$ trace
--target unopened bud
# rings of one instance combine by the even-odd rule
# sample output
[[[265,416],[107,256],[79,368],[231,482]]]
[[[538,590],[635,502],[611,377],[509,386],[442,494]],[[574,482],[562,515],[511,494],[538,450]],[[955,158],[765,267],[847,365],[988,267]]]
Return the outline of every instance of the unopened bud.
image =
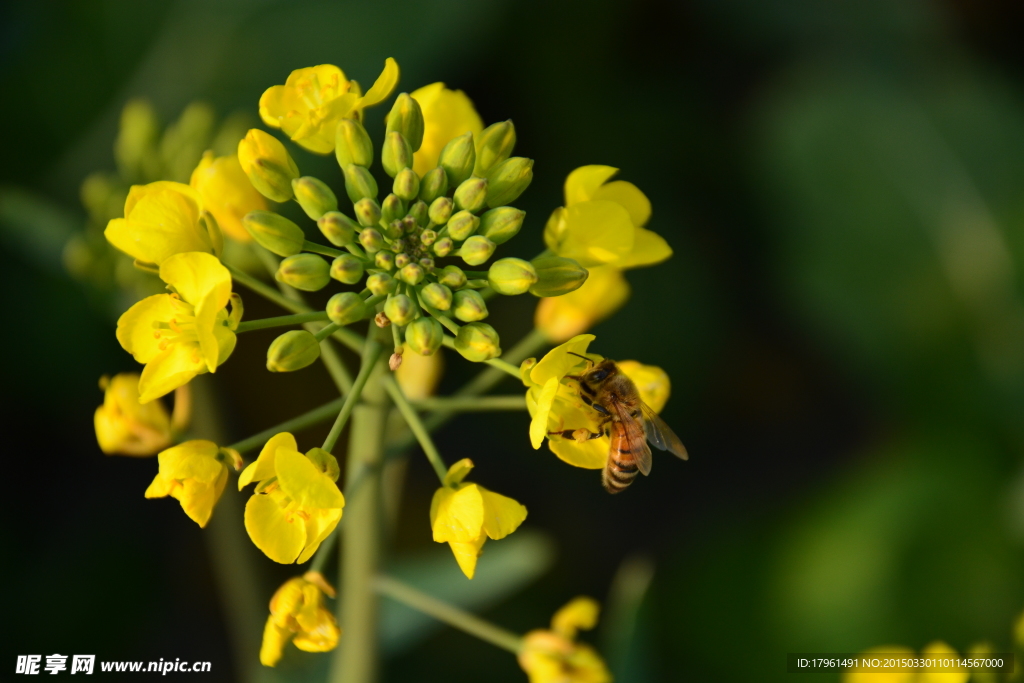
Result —
[[[493,167],[487,175],[488,184],[487,205],[491,207],[496,207],[510,204],[522,194],[532,181],[532,175],[533,160],[521,157],[511,157]]]
[[[434,244],[432,248],[435,254],[439,257],[445,257],[452,253],[454,249],[454,241],[449,237],[446,236],[438,239]]]
[[[589,276],[589,271],[573,259],[555,256],[536,258],[532,262],[538,277],[537,281],[528,291],[535,296],[542,297],[555,297],[570,293],[581,287],[586,281]]]
[[[376,199],[378,192],[378,187],[376,181],[370,173],[365,167],[354,164],[350,164],[344,168],[345,185],[350,201],[355,203],[364,198]]]
[[[444,335],[442,326],[438,321],[430,317],[422,317],[410,323],[405,331],[405,341],[408,348],[418,354],[428,356],[436,352],[443,342]]]
[[[489,313],[484,300],[477,291],[469,289],[464,289],[455,292],[453,296],[453,304],[451,309],[457,319],[464,322],[475,322],[485,319]]]
[[[480,265],[486,262],[493,254],[496,248],[496,244],[487,238],[480,235],[473,235],[464,242],[459,252],[459,255],[467,265],[475,266]]]
[[[488,210],[482,215],[478,233],[486,237],[498,245],[505,243],[518,233],[524,223],[525,212],[516,208],[507,206],[502,206]]]
[[[298,370],[308,366],[317,360],[320,355],[320,348],[319,343],[313,334],[305,330],[292,330],[277,337],[268,348],[267,357],[267,369],[273,372],[288,372]]]
[[[532,264],[521,259],[515,258],[504,258],[498,260],[489,267],[488,274],[488,280],[493,290],[504,295],[518,295],[526,292],[538,281],[538,276]]]
[[[424,133],[424,118],[419,103],[407,93],[400,93],[396,99],[390,112],[387,117],[386,132],[398,131],[406,139],[414,152],[420,149]]]
[[[299,170],[282,143],[278,139],[259,129],[251,129],[246,136],[238,144],[238,157],[240,164],[254,187],[264,196],[276,202],[286,202],[293,197],[292,181],[299,176]]]
[[[410,168],[405,168],[398,173],[395,177],[393,185],[393,192],[402,199],[408,201],[416,199],[418,195],[420,187],[420,181],[418,175]]]
[[[401,133],[395,131],[387,134],[382,150],[381,160],[385,171],[389,176],[394,177],[403,169],[411,168],[413,159],[413,152],[408,142]]]
[[[335,152],[338,163],[343,171],[348,166],[353,164],[367,168],[372,165],[373,157],[373,146],[372,141],[362,124],[354,119],[344,118],[339,121],[336,133]]]
[[[499,336],[493,327],[485,323],[473,322],[461,327],[455,339],[455,348],[463,357],[473,362],[482,362],[500,356],[501,352]]]
[[[357,231],[355,222],[347,216],[337,211],[331,211],[326,213],[317,220],[318,227],[323,235],[334,245],[339,247],[343,247],[353,242]]]
[[[456,190],[453,197],[456,209],[476,212],[484,208],[487,197],[487,181],[482,178],[473,177],[466,180],[459,185]]]
[[[328,212],[335,212],[338,207],[336,196],[328,186],[317,178],[310,176],[305,176],[292,181],[292,186],[295,198],[306,214],[313,220],[318,220]]]
[[[442,196],[434,200],[431,204],[428,210],[428,216],[431,222],[437,225],[444,225],[449,219],[452,213],[453,205],[450,199]]]
[[[148,101],[139,99],[128,102],[121,113],[119,133],[114,145],[114,154],[119,169],[123,175],[133,179],[141,179],[147,167],[156,158],[155,149],[160,132],[160,128],[154,108]]]
[[[392,193],[387,195],[381,205],[381,219],[387,224],[405,217],[406,211],[405,203],[395,194]],[[397,226],[399,234],[403,232],[401,225]]]
[[[476,146],[476,160],[474,175],[484,177],[493,166],[505,160],[510,156],[516,142],[516,134],[511,119],[503,122],[496,123],[489,126],[477,137]]]
[[[424,279],[425,275],[423,267],[417,263],[409,263],[400,269],[398,276],[400,280],[411,285],[417,285]]]
[[[451,307],[453,296],[451,290],[447,287],[439,283],[429,283],[423,287],[420,293],[423,303],[435,309],[442,311],[446,311]]]
[[[256,242],[263,247],[280,256],[291,256],[297,254],[302,250],[305,239],[304,233],[300,227],[288,219],[275,213],[262,210],[255,210],[248,213],[243,219],[243,225]]]
[[[433,258],[428,256],[419,258],[419,263],[427,273],[432,273],[435,267],[435,262]]]
[[[359,224],[365,227],[374,227],[379,224],[381,217],[381,209],[375,200],[370,198],[364,198],[354,202],[354,213]]]
[[[396,255],[395,260],[395,266],[400,269],[412,262],[411,258],[406,252],[401,252]]]
[[[393,372],[397,371],[401,367],[403,360],[403,355],[400,350],[395,352],[390,356],[388,361],[390,370]]]
[[[317,254],[302,253],[285,258],[281,261],[275,276],[278,281],[304,291],[318,291],[327,285],[330,279],[330,267],[326,261]]]
[[[351,285],[358,283],[362,279],[364,272],[364,264],[362,260],[350,254],[343,254],[334,259],[330,269],[330,276],[335,279],[345,284]]]
[[[336,294],[329,299],[326,309],[329,319],[334,323],[340,325],[347,325],[363,319],[367,313],[367,309],[364,300],[357,294],[353,292],[342,292]]]
[[[480,218],[468,211],[463,210],[458,212],[451,216],[447,226],[449,235],[456,241],[460,241],[465,240],[476,231],[480,223]]]
[[[388,250],[381,250],[376,253],[375,258],[375,265],[376,267],[386,271],[392,271],[395,267],[395,254]]]
[[[406,218],[412,220],[414,230],[417,226],[424,227],[428,224],[428,205],[421,200],[417,200],[410,207]]]
[[[439,157],[439,166],[443,168],[447,176],[449,186],[457,186],[471,176],[475,163],[475,150],[472,132],[468,132],[449,141],[442,151]]]
[[[410,298],[402,293],[388,298],[385,303],[383,312],[392,323],[401,326],[406,325],[416,318],[417,310],[414,304]]]
[[[376,296],[386,295],[395,291],[398,283],[389,273],[374,273],[367,278],[366,285],[372,294]]]
[[[443,268],[438,279],[441,284],[446,286],[452,290],[457,290],[461,288],[465,285],[467,278],[463,270],[456,266],[452,265],[448,265]]]
[[[382,232],[389,240],[396,241],[401,241],[400,239],[404,233],[403,224],[401,220],[395,220],[386,224],[383,228]]]
[[[366,228],[359,234],[359,242],[369,254],[375,253],[381,249],[384,245],[384,239],[380,232],[373,228]]]
[[[428,204],[432,202],[437,198],[445,195],[448,188],[448,184],[447,175],[444,169],[439,166],[427,172],[423,177],[420,184],[420,191],[419,196],[421,200]]]
[[[437,232],[431,229],[423,231],[420,236],[421,243],[425,246],[430,246],[436,241],[437,237]]]

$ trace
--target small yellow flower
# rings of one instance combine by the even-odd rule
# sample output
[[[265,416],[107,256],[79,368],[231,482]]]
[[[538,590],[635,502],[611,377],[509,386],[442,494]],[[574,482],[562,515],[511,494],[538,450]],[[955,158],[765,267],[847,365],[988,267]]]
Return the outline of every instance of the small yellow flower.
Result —
[[[967,683],[970,677],[968,672],[931,671],[927,669],[912,671],[878,672],[845,672],[842,677],[842,683]],[[943,641],[935,641],[926,646],[920,653],[920,658],[955,658],[959,654]],[[879,646],[870,648],[862,653],[863,657],[878,654],[900,657],[914,658],[915,654],[913,650],[904,646]]]
[[[198,374],[212,372],[229,357],[236,343],[235,329],[241,315],[240,300],[230,292],[232,283],[229,272],[214,256],[204,253],[191,252],[173,255],[160,265],[160,276],[175,293],[149,296],[133,305],[118,321],[117,337],[123,348],[145,365],[139,384],[140,402],[145,404],[187,383]],[[230,300],[232,304],[231,316],[225,309]]]
[[[290,579],[277,590],[270,601],[270,614],[266,623],[260,653],[260,661],[264,666],[273,667],[280,661],[285,646],[290,640],[298,649],[308,652],[324,652],[332,650],[336,647],[341,633],[334,616],[324,605],[324,595],[335,598],[335,590],[320,573],[310,571],[303,576]]]
[[[139,375],[135,373],[121,373],[112,378],[102,377],[101,386],[104,390],[104,403],[95,410],[94,424],[98,442],[102,451],[107,454],[120,454],[134,456],[151,456],[170,445],[172,440],[171,417],[161,401],[153,401],[143,404],[139,403]]]
[[[434,541],[441,543],[447,542],[464,574],[472,580],[482,547],[488,538],[495,540],[501,539],[515,531],[527,516],[526,508],[513,499],[492,492],[476,484],[462,482],[474,466],[471,460],[464,458],[450,467],[444,481],[444,485],[435,492],[431,505],[430,516]]]
[[[272,560],[285,564],[306,562],[341,520],[344,497],[335,483],[340,473],[336,458],[319,447],[312,449],[304,455],[299,452],[294,436],[287,432],[277,434],[266,443],[257,460],[248,466],[239,477],[239,489],[252,482],[257,482],[256,490],[245,507],[245,526],[254,544]]]
[[[561,608],[552,619],[550,630],[534,630],[525,635],[523,648],[518,656],[520,666],[528,675],[530,683],[609,683],[612,678],[603,660],[592,648],[575,640],[578,629],[590,630],[596,625],[599,609],[597,602],[587,597],[578,597]]]
[[[191,186],[169,181],[158,181],[149,184],[132,186],[125,203],[124,218],[116,218],[109,221],[104,234],[112,245],[141,262],[159,265],[173,255],[188,252],[203,252],[214,255],[218,250],[219,235],[211,233],[200,219],[202,215],[202,203],[199,195]]]
[[[578,374],[587,368],[587,362],[575,354],[583,355],[596,362],[603,360],[601,356],[586,353],[588,346],[595,339],[594,335],[584,334],[575,337],[548,352],[539,362],[531,358],[524,362],[521,369],[523,381],[527,388],[527,407],[531,415],[530,436],[533,447],[538,450],[549,432],[571,429],[586,429],[596,432],[599,414],[580,400],[576,382],[565,376]],[[611,442],[608,436],[582,441],[569,440],[558,436],[547,440],[550,450],[563,461],[575,466],[588,469],[602,469],[606,464]],[[662,410],[670,395],[670,379],[660,367],[644,365],[636,361],[618,361],[618,366],[637,386],[643,401],[657,413]]]
[[[337,122],[343,118],[354,118],[365,108],[378,104],[387,98],[397,84],[400,70],[394,59],[388,57],[383,71],[366,94],[362,95],[357,82],[348,80],[341,69],[333,65],[322,65],[293,70],[284,84],[273,86],[265,91],[259,102],[260,116],[267,125],[283,130],[292,140],[309,151],[326,155],[334,150]]]
[[[241,466],[241,459],[237,452],[227,449],[221,449],[213,442],[202,440],[192,440],[160,452],[158,456],[159,472],[145,492],[145,498],[157,498],[170,496],[178,500],[186,514],[201,527],[205,527],[226,485],[228,474],[228,462],[237,471]]]
[[[242,224],[242,217],[253,210],[265,210],[269,207],[262,195],[255,189],[243,170],[236,154],[215,158],[212,151],[207,151],[191,175],[190,186],[198,192],[203,206],[212,213],[222,231],[237,242],[251,242],[251,237]]]
[[[483,129],[483,124],[470,99],[463,91],[447,89],[444,83],[438,82],[419,88],[410,94],[420,105],[424,120],[424,134],[421,146],[414,154],[413,170],[422,177],[426,173],[437,166],[440,153],[449,141],[467,132],[471,132],[477,137]]]
[[[419,400],[427,398],[433,395],[442,376],[444,367],[443,353],[439,350],[435,353],[426,356],[416,353],[403,353],[401,364],[395,372],[395,378],[407,398],[411,400]]]
[[[589,269],[590,275],[580,288],[570,293],[555,297],[540,298],[535,315],[535,325],[551,342],[560,343],[586,331],[619,309],[626,301],[630,294],[630,286],[618,268],[611,266],[598,266]]]

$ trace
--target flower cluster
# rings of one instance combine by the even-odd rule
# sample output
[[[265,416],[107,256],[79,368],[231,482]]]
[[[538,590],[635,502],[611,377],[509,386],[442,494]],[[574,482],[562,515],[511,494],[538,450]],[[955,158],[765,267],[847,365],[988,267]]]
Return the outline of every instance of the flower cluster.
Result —
[[[552,618],[550,630],[534,630],[525,635],[523,647],[518,657],[520,665],[528,674],[530,683],[608,683],[613,679],[600,656],[588,645],[576,642],[577,631],[593,629],[597,622],[599,606],[592,598],[578,597],[559,609]]]

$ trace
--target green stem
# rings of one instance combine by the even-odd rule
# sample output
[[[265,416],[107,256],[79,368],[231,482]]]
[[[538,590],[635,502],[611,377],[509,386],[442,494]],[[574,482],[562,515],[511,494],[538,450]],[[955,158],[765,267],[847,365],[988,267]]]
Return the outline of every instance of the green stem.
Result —
[[[238,333],[284,326],[303,324],[308,322],[323,321],[329,319],[325,311],[317,312],[303,313],[245,321],[241,322],[235,331]]]
[[[332,553],[337,542],[340,531],[340,523],[320,545],[316,552],[310,565],[309,570],[323,574],[327,563]]]
[[[322,448],[328,452],[332,451],[346,423],[353,411],[373,370],[376,366],[382,351],[381,345],[375,341],[369,339],[365,346],[362,361],[359,372],[353,384],[352,390],[347,394],[341,409],[328,435],[323,444]]]
[[[305,251],[332,257],[336,257],[345,253],[337,249],[305,240],[302,249]]]
[[[434,469],[440,482],[444,484],[447,469],[442,458],[414,407],[411,405],[392,375],[388,374],[384,380],[385,388],[405,420],[408,426],[420,444],[427,458]]]
[[[294,313],[309,313],[312,309],[301,303],[290,300],[274,288],[253,277],[241,270],[228,264],[224,264],[228,269],[235,281],[240,283],[249,289],[280,306]]]
[[[520,379],[520,374],[519,367],[507,361],[500,358],[492,358],[483,362],[498,370],[518,379]],[[444,336],[442,344],[447,347],[453,349],[455,348],[455,341],[452,337]],[[444,325],[444,320],[439,321]]]
[[[323,342],[328,337],[332,335],[342,327],[340,324],[334,323],[326,325],[316,332],[315,331],[314,335],[318,342]]]
[[[490,623],[472,614],[441,601],[393,578],[386,576],[377,576],[374,585],[377,592],[480,639],[518,655],[522,648],[523,638],[514,633]]]
[[[430,397],[409,402],[419,411],[429,410],[434,411],[441,410],[463,412],[503,411],[526,410],[526,398],[522,393],[517,395],[474,397]]]
[[[339,398],[321,406],[233,444],[228,447],[234,449],[241,454],[259,447],[277,433],[297,431],[322,422],[337,414],[344,402],[344,398]]]

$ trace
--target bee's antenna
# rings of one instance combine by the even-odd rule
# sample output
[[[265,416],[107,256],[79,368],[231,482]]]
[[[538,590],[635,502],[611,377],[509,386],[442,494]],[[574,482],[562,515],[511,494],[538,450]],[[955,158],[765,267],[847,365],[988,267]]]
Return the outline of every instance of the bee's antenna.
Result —
[[[568,355],[573,355],[578,357],[584,360],[591,366],[595,363],[593,360],[583,355],[571,351],[566,353],[570,354]]]

